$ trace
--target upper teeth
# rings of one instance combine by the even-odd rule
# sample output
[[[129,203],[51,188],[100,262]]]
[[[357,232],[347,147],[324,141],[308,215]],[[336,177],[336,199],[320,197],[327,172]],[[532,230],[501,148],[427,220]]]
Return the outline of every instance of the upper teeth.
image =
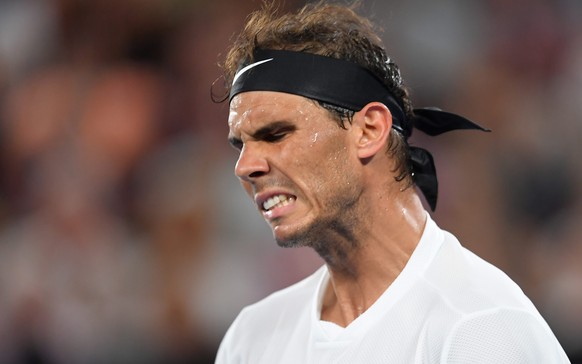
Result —
[[[268,211],[269,210],[278,205],[283,206],[289,203],[293,200],[293,197],[281,194],[282,195],[278,195],[271,197],[263,203],[263,209]]]

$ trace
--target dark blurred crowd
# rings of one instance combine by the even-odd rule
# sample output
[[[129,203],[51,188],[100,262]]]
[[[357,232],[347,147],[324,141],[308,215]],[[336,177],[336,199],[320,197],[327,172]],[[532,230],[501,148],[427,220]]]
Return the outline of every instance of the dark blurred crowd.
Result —
[[[237,155],[226,144],[228,105],[212,103],[209,89],[221,74],[217,64],[234,34],[241,28],[248,13],[262,3],[255,0],[0,0],[0,363],[211,363],[222,335],[241,307],[307,275],[322,263],[311,251],[277,249],[268,229],[245,196],[232,172]],[[582,3],[576,0],[372,1],[362,1],[362,11],[383,27],[387,49],[401,69],[417,106],[438,106],[465,115],[494,130],[490,135],[461,133],[429,138],[416,134],[412,141],[433,151],[440,180],[440,196],[435,219],[443,227],[455,233],[466,246],[505,270],[530,296],[575,362],[582,354],[582,30]],[[295,8],[304,2],[287,0],[283,8]]]

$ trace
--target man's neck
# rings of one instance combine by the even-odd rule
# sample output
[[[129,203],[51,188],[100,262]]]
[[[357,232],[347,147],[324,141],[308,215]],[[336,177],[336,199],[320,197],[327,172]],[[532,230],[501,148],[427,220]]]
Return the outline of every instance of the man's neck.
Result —
[[[321,316],[322,320],[333,322],[344,327],[348,325],[369,308],[387,289],[403,270],[420,239],[426,223],[426,213],[419,202],[414,202],[409,209],[399,210],[397,214],[390,215],[390,221],[372,224],[373,228],[363,234],[357,244],[357,250],[351,252],[341,265],[328,261],[326,262],[330,276],[330,280],[323,297]]]

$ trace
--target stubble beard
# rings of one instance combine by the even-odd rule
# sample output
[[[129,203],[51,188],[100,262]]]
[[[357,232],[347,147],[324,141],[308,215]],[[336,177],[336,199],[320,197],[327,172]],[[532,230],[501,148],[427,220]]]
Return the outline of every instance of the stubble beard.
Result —
[[[342,198],[336,199],[327,206],[327,210],[333,212],[318,218],[292,235],[284,239],[276,239],[278,245],[285,248],[304,247],[309,247],[315,250],[331,269],[351,275],[357,274],[354,266],[352,262],[352,258],[360,245],[356,233],[357,229],[361,227],[360,221],[363,215],[359,212],[359,196],[353,193],[339,194]]]

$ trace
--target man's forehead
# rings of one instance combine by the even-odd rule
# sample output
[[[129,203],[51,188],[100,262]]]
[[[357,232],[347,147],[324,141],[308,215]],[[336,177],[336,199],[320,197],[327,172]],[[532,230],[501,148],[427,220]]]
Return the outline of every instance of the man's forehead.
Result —
[[[303,97],[295,95],[277,92],[267,91],[254,91],[252,92],[247,92],[236,95],[232,100],[230,104],[228,124],[231,128],[239,126],[243,122],[247,122],[260,121],[266,119],[290,117],[296,115],[300,115],[312,112],[315,105]]]
[[[297,106],[308,104],[307,100],[305,97],[282,92],[268,91],[251,91],[239,94],[234,97],[230,103],[230,108],[236,110],[260,107],[260,106],[273,108],[276,107],[286,107],[290,105]]]

